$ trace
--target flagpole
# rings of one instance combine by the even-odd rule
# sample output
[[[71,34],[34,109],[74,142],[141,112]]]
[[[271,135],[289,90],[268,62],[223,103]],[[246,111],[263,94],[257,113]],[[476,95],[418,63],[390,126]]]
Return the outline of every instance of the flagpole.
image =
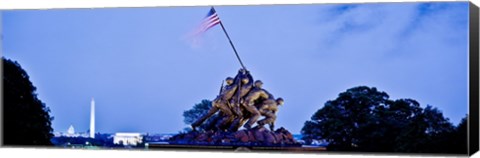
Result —
[[[233,44],[233,43],[230,38],[221,20],[219,21],[221,22],[219,22],[221,26],[223,31],[228,39],[231,46],[232,47],[237,58],[243,68],[243,69],[247,70],[240,58]],[[213,6],[212,5],[212,9],[215,10]]]

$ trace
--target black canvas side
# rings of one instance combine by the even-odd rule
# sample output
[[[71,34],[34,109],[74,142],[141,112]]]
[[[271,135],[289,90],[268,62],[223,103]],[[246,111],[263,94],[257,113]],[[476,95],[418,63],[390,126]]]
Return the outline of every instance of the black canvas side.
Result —
[[[468,139],[468,154],[472,155],[479,150],[479,10],[477,6],[470,1],[469,10],[469,54],[470,52],[469,59],[469,81],[470,79],[469,100],[470,103],[469,108],[469,113],[468,124],[469,128]]]

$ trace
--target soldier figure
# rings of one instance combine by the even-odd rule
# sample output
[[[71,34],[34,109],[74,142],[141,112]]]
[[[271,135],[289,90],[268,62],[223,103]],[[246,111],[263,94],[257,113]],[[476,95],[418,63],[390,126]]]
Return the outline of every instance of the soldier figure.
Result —
[[[218,111],[220,110],[225,115],[223,118],[216,126],[218,129],[226,123],[234,119],[234,116],[229,105],[229,101],[233,96],[238,87],[237,84],[234,84],[234,79],[230,77],[226,77],[226,86],[224,86],[221,92],[217,97],[217,98],[213,100],[212,104],[212,108],[209,110],[207,114],[201,117],[191,125],[193,130],[200,125],[207,119],[209,118]]]
[[[236,116],[235,120],[234,120],[229,129],[230,131],[234,131],[238,130],[238,125],[241,119],[244,117],[242,112],[241,105],[242,103],[243,105],[244,100],[243,98],[250,92],[253,87],[253,78],[249,72],[250,71],[248,71],[244,69],[240,69],[239,72],[239,77],[238,75],[241,84],[239,85],[240,87],[231,101],[231,105],[233,105],[232,110]]]
[[[263,84],[260,80],[256,80],[258,81],[255,81],[255,86],[248,94],[245,98],[245,100],[242,105],[250,114],[250,116],[248,122],[243,126],[247,129],[251,129],[252,126],[257,120],[260,116],[260,113],[255,105],[255,102],[265,100],[272,96],[267,92],[267,91],[261,88]]]
[[[238,98],[232,98],[234,99],[238,102],[235,103],[240,104],[241,104],[243,99],[250,91],[253,87],[253,78],[249,72],[249,71],[243,69],[241,70],[243,75],[240,76],[241,82],[241,86],[238,91],[237,94],[239,96],[235,96]],[[240,99],[240,101],[236,100],[239,99]]]
[[[258,126],[265,126],[263,125],[268,124],[271,126],[269,126],[271,131],[274,131],[274,123],[276,119],[276,113],[278,110],[278,106],[283,105],[284,101],[282,98],[277,98],[276,100],[270,99],[265,100],[259,107],[259,111],[261,115],[265,116],[265,118],[257,122]]]
[[[212,107],[208,112],[197,120],[191,125],[193,130],[200,125],[218,111],[222,114],[222,116],[215,126],[219,130],[223,130],[236,131],[245,123],[244,128],[250,129],[256,121],[259,126],[264,126],[265,124],[269,124],[271,130],[273,130],[276,117],[276,111],[278,110],[278,106],[283,104],[283,99],[279,98],[275,100],[273,96],[269,92],[262,88],[262,81],[258,80],[253,83],[253,78],[248,71],[241,68],[235,78],[228,77],[226,80],[227,85],[223,87],[220,93],[212,102]],[[265,118],[257,122],[260,116],[265,116]]]

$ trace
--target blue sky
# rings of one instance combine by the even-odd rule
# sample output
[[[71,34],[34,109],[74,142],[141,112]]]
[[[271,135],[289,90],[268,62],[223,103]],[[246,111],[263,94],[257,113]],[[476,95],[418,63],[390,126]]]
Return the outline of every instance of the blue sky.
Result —
[[[96,130],[100,132],[135,132],[176,133],[184,128],[182,113],[203,99],[213,99],[217,94],[222,80],[228,76],[234,76],[240,66],[220,26],[210,29],[202,38],[200,44],[194,45],[186,37],[199,23],[210,7],[153,7],[148,8],[72,9],[34,10],[14,10],[2,11],[3,57],[18,61],[27,72],[36,88],[39,98],[46,103],[54,117],[53,127],[56,132],[65,132],[71,124],[79,131],[88,131],[90,99],[94,96],[96,103]],[[244,63],[255,79],[263,80],[265,88],[277,97],[283,97],[286,103],[278,112],[277,127],[283,126],[294,133],[298,133],[306,120],[327,101],[335,99],[339,93],[349,88],[362,85],[374,87],[389,94],[391,99],[410,98],[417,100],[424,108],[427,104],[437,107],[455,124],[468,112],[468,2],[438,3],[383,3],[336,5],[304,5],[220,6],[216,8]]]

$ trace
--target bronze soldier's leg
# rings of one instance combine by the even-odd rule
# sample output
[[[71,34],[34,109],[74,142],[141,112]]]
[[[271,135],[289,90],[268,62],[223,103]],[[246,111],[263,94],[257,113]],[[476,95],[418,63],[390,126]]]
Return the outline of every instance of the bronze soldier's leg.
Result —
[[[238,130],[238,125],[243,117],[243,112],[242,114],[241,108],[240,106],[236,106],[231,110],[234,112],[235,118],[229,129],[230,131],[234,131],[233,132]]]
[[[275,121],[276,119],[276,115],[274,113],[270,112],[267,112],[262,114],[266,117],[265,118],[257,122],[258,124],[262,126],[266,124],[269,124]]]
[[[215,102],[214,104],[209,110],[206,115],[203,116],[193,123],[192,122],[192,127],[194,131],[196,126],[197,127],[202,124],[205,120],[209,118],[219,110],[215,105]]]
[[[217,124],[217,128],[220,129],[222,129],[220,128],[226,126],[226,124],[234,119],[234,116],[231,109],[230,109],[226,103],[227,102],[223,102],[218,106],[219,108],[225,115],[221,121]]]
[[[229,129],[231,122],[232,124],[233,119],[226,118],[230,116],[222,115],[223,116],[219,117],[217,121],[215,122],[214,127],[222,131],[225,131]],[[222,124],[222,121],[225,121],[226,119],[227,121]]]
[[[232,105],[232,109],[231,109],[236,118],[242,117],[243,113],[242,115],[242,111],[240,103],[239,104],[236,100],[238,99],[232,99],[232,102],[231,100],[230,105]]]
[[[248,117],[243,117],[240,122],[237,126],[237,130],[238,129],[246,123],[248,119]]]
[[[242,113],[242,117],[238,120],[240,120],[239,123],[236,124],[235,127],[232,127],[237,130],[242,127],[251,115],[252,114],[248,113],[248,110],[247,112],[243,106],[241,107]]]
[[[219,115],[215,117],[215,113],[212,117],[211,117],[208,119],[206,119],[211,121],[205,121],[204,124],[207,123],[208,123],[207,125],[203,125],[205,128],[205,130],[215,130],[216,128],[217,123],[219,123],[225,116],[225,114],[221,111],[219,111],[216,115]]]
[[[258,110],[255,106],[251,105],[247,105],[246,107],[245,105],[245,109],[252,115],[249,118],[248,122],[244,125],[245,128],[250,129],[255,122],[257,121],[260,116],[260,114]]]

